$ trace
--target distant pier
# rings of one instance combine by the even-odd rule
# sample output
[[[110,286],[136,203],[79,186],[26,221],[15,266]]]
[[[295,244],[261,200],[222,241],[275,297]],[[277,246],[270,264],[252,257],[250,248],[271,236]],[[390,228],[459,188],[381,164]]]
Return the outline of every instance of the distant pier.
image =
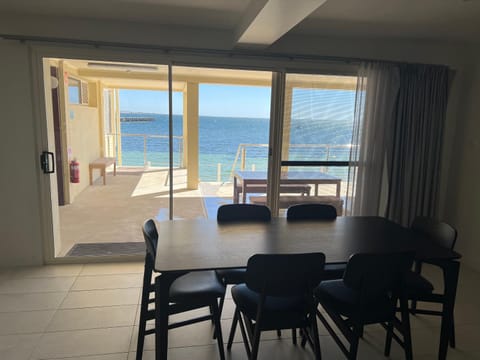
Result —
[[[154,121],[154,117],[121,117],[120,120],[122,122],[143,122]]]

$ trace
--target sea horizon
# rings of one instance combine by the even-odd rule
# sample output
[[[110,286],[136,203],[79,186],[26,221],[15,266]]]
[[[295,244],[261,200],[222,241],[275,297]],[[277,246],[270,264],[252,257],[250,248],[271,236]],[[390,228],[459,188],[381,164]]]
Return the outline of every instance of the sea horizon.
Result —
[[[245,116],[241,117],[229,116],[209,115],[205,115],[199,114],[199,117],[213,117],[218,118],[239,119],[250,119],[267,120],[271,119],[267,117],[266,118],[260,117],[251,117]],[[167,116],[170,114],[166,113],[146,112],[137,112],[133,111],[121,110],[120,115],[124,114],[149,115],[154,115]],[[178,117],[180,116],[183,117],[183,114],[172,114],[173,116]]]
[[[245,169],[267,170],[270,118],[257,118],[199,115],[199,173],[200,181],[230,181],[232,171],[239,170],[240,162],[238,156],[240,147],[244,144],[253,144],[262,146],[247,146]],[[121,111],[121,117],[149,117],[154,118],[143,121],[121,121],[122,166],[142,166],[149,164],[154,167],[163,167],[168,166],[169,153],[168,136],[168,114],[164,114],[145,112],[128,112]],[[292,146],[289,155],[290,160],[348,160],[345,149],[334,145],[344,145],[350,143],[351,137],[352,121],[333,119],[292,119],[290,143],[299,147]],[[173,115],[173,131],[174,167],[183,167],[183,114]],[[220,167],[220,175],[216,173]],[[331,168],[335,172],[341,170]],[[329,144],[324,146],[318,144]]]

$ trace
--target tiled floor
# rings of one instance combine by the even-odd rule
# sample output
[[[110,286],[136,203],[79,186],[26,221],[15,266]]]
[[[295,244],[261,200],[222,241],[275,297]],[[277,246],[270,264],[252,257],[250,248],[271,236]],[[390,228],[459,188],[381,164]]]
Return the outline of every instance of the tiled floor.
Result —
[[[126,360],[135,359],[136,338],[143,264],[137,263],[48,266],[0,270],[0,360],[64,359],[75,360]],[[457,298],[456,315],[457,349],[450,349],[448,359],[480,359],[480,290],[478,286],[479,274],[463,266]],[[169,359],[193,359],[197,360],[218,359],[216,344],[212,339],[212,329],[209,321],[174,330],[169,333]],[[437,358],[439,330],[439,319],[425,316],[412,317],[412,328],[415,359],[432,360]],[[313,357],[311,351],[291,344],[289,332],[284,331],[280,340],[274,333],[264,335],[260,348],[259,359],[309,359]],[[384,331],[379,326],[368,327],[359,350],[359,359],[383,359]],[[323,359],[340,359],[344,358],[324,328],[320,327]],[[227,338],[234,306],[231,299],[227,299],[222,321],[224,338]],[[238,333],[231,353],[227,352],[227,359],[246,359],[245,352]],[[144,359],[154,359],[154,340],[150,335],[145,342]],[[391,358],[404,359],[403,354],[398,345],[394,344]],[[438,280],[441,273],[427,268],[428,275]]]

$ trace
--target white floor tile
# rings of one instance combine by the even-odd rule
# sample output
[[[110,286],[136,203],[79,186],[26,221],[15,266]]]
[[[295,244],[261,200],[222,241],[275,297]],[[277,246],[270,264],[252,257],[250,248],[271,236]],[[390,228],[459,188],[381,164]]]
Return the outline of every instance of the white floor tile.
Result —
[[[32,311],[37,310],[53,310],[58,308],[68,293],[66,292],[53,292],[51,293],[42,293],[20,294],[0,294],[0,312]]]
[[[5,281],[0,284],[0,294],[8,294],[31,293],[42,292],[40,293],[53,292],[58,292],[69,291],[75,281],[75,277],[51,277],[49,278],[26,278],[10,279]]]
[[[28,335],[14,335],[0,336],[0,359],[5,360],[28,360],[41,338],[42,334],[32,334]]]
[[[75,291],[69,292],[61,306],[62,309],[92,307],[114,306],[119,305],[137,305],[140,294],[140,289],[133,289],[121,289],[103,290],[81,291]]]
[[[56,331],[73,330],[90,329],[112,327],[118,327],[133,326],[135,317],[136,305],[127,305],[125,306],[95,307],[96,308],[66,309],[58,310],[55,314],[46,331]]]
[[[128,352],[129,344],[131,336],[132,327],[122,327],[118,328],[112,328],[88,330],[73,331],[45,333],[41,339],[39,345],[33,354],[32,359],[44,359],[80,356],[97,355]]]
[[[31,311],[7,313],[0,313],[0,335],[23,334],[40,333],[45,330],[53,317],[55,310],[48,310],[46,311]]]
[[[120,274],[143,274],[144,266],[143,262],[129,262],[127,263],[117,263],[95,264],[85,264],[79,276],[97,275]]]
[[[55,277],[68,277],[77,276],[83,268],[83,264],[70,264],[68,265],[51,265],[28,267],[24,267],[12,268],[10,272],[10,277],[18,279],[19,278],[32,278]]]
[[[54,359],[56,360],[127,360],[128,356],[128,353],[118,353],[114,354],[101,355],[85,356],[77,357],[59,358]]]
[[[33,267],[0,270],[0,360],[54,360],[118,360],[135,359],[143,264],[139,263]],[[480,289],[477,285],[479,274],[462,266],[455,313],[457,341],[457,349],[448,349],[448,359],[455,360],[480,359],[480,343],[477,338],[480,331]],[[169,331],[169,359],[218,359],[217,343],[212,337],[213,328],[209,321]],[[437,359],[440,318],[423,315],[411,317],[414,358],[422,360]],[[313,358],[311,350],[292,345],[290,330],[284,330],[279,340],[274,331],[262,334],[259,359],[283,359],[300,360]],[[364,338],[360,341],[358,359],[363,360],[385,359],[383,355],[385,332],[380,326],[367,326]],[[323,359],[329,360],[344,359],[343,355],[323,326],[319,326]],[[222,328],[225,345],[227,341],[234,309],[234,304],[228,293],[222,317]],[[246,358],[240,332],[237,328],[232,350],[226,357],[231,360]],[[144,360],[154,359],[154,335],[149,335],[145,342]],[[442,274],[427,266],[424,272],[437,286]],[[404,359],[404,353],[400,346],[394,342],[390,359]],[[207,314],[207,309],[172,316],[172,321],[189,318],[194,314]],[[423,304],[428,308],[434,308],[432,304]]]
[[[79,276],[76,280],[72,287],[72,291],[85,290],[113,289],[130,288],[141,288],[143,285],[143,279],[142,274],[123,274],[119,275],[108,275],[86,276]]]

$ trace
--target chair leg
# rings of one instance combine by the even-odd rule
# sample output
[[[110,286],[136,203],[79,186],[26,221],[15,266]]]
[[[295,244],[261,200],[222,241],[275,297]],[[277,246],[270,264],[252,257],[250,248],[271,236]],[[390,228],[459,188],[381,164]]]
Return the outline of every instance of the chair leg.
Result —
[[[238,321],[239,311],[238,309],[235,309],[234,316],[232,320],[232,322],[229,336],[227,346],[227,350],[231,350],[235,334]]]
[[[145,263],[145,268],[144,272],[142,293],[141,306],[139,326],[137,342],[136,360],[142,360],[144,344],[146,325],[147,321],[148,307],[151,279],[151,269]]]
[[[225,297],[225,292],[221,298],[220,299],[219,304],[218,308],[219,306],[219,310],[220,316],[221,316],[223,309]]]
[[[253,333],[252,349],[251,353],[250,360],[257,360],[258,352],[259,348],[260,340],[261,333],[259,323],[258,325],[258,321],[255,325],[254,334]]]
[[[217,340],[218,347],[221,360],[224,360],[225,358],[223,339],[221,325],[219,308],[218,307],[217,300],[215,299],[211,306],[210,306],[212,310],[212,318],[214,322],[215,328],[215,333]]]
[[[138,334],[137,342],[136,359],[137,360],[142,360],[144,344],[145,337],[146,323],[146,317],[147,313],[142,310],[141,311],[140,318]]]
[[[317,360],[321,360],[321,352],[319,336],[318,327],[316,319],[315,310],[312,314],[312,326],[311,324],[313,338],[315,359]]]
[[[450,346],[451,348],[455,348],[456,347],[455,332],[455,328],[454,315],[452,315],[451,333],[450,334]]]
[[[247,358],[250,359],[251,357],[251,352],[249,344],[250,335],[247,335],[247,330],[248,332],[250,328],[246,329],[247,324],[245,324],[242,318],[240,311],[238,311],[238,318],[237,316],[239,326],[241,331],[242,337],[244,344],[245,349],[247,354]]]
[[[413,315],[417,314],[416,313],[417,305],[417,301],[415,300],[413,300],[411,301],[410,312]]]
[[[281,337],[281,330],[279,329],[276,330],[277,334],[277,337]]]
[[[387,323],[387,330],[386,339],[385,343],[384,356],[389,357],[390,355],[392,341],[393,335],[393,322],[391,321]]]
[[[400,299],[401,317],[401,325],[404,343],[404,348],[406,360],[412,360],[413,358],[412,346],[411,337],[410,324],[409,319],[408,300],[404,299]]]
[[[214,327],[214,329],[212,339],[215,340],[217,339],[217,334],[215,330],[215,325],[214,312],[213,305],[211,305],[209,306],[211,317],[211,322]]]
[[[359,339],[359,335],[358,330],[356,330],[354,329],[353,333],[354,333],[350,341],[349,357],[348,355],[349,360],[356,360],[357,356]]]
[[[292,341],[293,345],[297,345],[297,333],[295,328],[290,329],[292,330]]]

